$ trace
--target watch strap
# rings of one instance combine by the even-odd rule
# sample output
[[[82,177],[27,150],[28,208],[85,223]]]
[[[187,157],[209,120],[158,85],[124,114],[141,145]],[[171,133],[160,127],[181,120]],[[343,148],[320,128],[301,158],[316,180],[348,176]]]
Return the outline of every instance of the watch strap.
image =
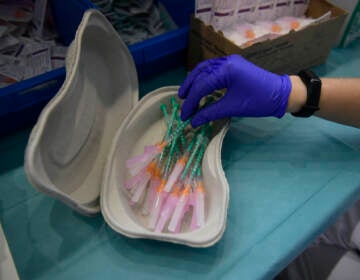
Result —
[[[317,75],[313,72],[310,70],[303,70],[298,73],[298,75],[302,81],[305,85],[307,89],[307,100],[305,104],[301,109],[300,111],[291,114],[294,116],[297,117],[309,117],[314,114],[314,112],[320,109],[319,106],[320,97],[321,91],[321,81]]]

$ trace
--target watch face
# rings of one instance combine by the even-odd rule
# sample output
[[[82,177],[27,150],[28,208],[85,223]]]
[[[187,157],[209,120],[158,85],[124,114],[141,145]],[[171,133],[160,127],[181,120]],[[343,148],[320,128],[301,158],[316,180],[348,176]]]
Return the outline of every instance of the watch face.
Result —
[[[321,85],[321,80],[317,78],[311,78],[310,81],[312,84],[317,84]]]
[[[317,95],[317,99],[318,99],[319,99],[321,90],[321,84],[322,86],[321,80],[317,79],[311,78],[310,82],[313,89],[312,92],[316,94]],[[319,101],[317,100],[317,104]]]

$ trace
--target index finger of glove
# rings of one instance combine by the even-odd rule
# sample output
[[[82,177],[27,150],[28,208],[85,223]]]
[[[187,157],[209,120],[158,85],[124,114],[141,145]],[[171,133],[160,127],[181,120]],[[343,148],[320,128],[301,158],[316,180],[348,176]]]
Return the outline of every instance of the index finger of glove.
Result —
[[[218,71],[215,69],[210,73],[202,72],[195,78],[188,92],[187,97],[184,102],[181,109],[181,118],[183,121],[187,119],[197,111],[198,107],[201,99],[206,96],[210,94],[214,91],[223,88],[222,83],[218,82],[225,78],[221,76],[223,76],[223,71]]]
[[[200,63],[191,71],[182,84],[178,92],[178,96],[183,99],[187,97],[194,81],[199,75],[200,74],[204,72],[211,72],[214,67],[218,67],[222,62],[223,64],[223,58],[213,58],[215,59],[210,59],[202,62]]]

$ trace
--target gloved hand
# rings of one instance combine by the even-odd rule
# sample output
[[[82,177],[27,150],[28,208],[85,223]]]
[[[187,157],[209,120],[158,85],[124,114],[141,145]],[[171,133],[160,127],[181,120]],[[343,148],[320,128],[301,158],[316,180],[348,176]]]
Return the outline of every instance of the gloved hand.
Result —
[[[291,82],[288,75],[278,75],[265,70],[255,65],[238,55],[231,55],[226,57],[213,59],[205,61],[197,65],[195,69],[190,73],[181,86],[178,93],[179,97],[185,100],[182,107],[181,114],[181,119],[185,120],[194,114],[191,124],[196,127],[206,122],[222,118],[235,116],[240,117],[257,117],[274,116],[280,118],[285,114],[291,89]],[[220,100],[197,111],[201,98],[223,88],[227,89],[226,93]]]

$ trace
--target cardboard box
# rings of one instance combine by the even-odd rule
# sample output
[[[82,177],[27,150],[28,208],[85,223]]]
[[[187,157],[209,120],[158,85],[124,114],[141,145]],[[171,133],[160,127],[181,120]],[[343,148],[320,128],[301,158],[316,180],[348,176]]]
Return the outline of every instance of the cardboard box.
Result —
[[[331,11],[331,18],[322,22],[307,27],[298,31],[293,31],[283,36],[257,43],[245,48],[241,48],[223,36],[222,32],[216,32],[211,26],[207,26],[201,21],[194,17],[191,18],[189,38],[188,63],[189,70],[193,68],[197,63],[210,58],[225,56],[231,54],[240,54],[254,63],[264,68],[277,73],[283,73],[294,74],[303,69],[318,65],[324,63],[336,41],[339,33],[348,13],[324,0],[311,0],[306,16],[317,18],[325,14],[326,12]]]
[[[360,0],[330,0],[330,2],[339,7],[349,12],[349,15],[346,20],[342,28],[338,38],[338,43],[340,47],[346,47],[355,40],[360,37]]]

